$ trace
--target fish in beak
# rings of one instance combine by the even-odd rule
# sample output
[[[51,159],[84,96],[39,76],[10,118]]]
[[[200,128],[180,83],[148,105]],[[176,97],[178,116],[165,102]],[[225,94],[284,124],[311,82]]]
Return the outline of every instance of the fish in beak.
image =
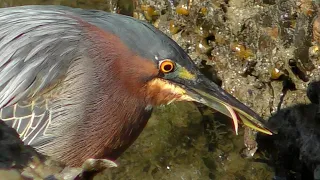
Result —
[[[188,95],[194,99],[194,101],[201,103],[218,111],[223,114],[232,118],[235,127],[236,135],[238,132],[238,120],[241,120],[243,124],[253,129],[266,134],[271,135],[275,133],[265,124],[263,119],[251,109],[239,101],[216,84],[212,82],[204,76],[199,76],[201,77],[197,79],[196,83],[190,84],[186,87]]]
[[[220,87],[218,85],[211,81],[199,72],[195,74],[191,74],[190,72],[183,68],[178,71],[176,77],[169,80],[181,88],[180,90],[180,94],[183,94],[185,100],[198,102],[216,110],[232,119],[235,127],[236,134],[238,134],[238,121],[242,122],[244,125],[249,127],[257,131],[270,135],[277,133],[268,127],[263,119],[256,113],[251,109],[239,101],[234,97]]]

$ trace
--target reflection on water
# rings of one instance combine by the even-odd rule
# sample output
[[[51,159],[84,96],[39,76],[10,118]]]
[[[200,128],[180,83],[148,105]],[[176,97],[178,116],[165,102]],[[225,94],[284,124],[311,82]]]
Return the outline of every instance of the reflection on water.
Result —
[[[107,172],[104,177],[111,179],[124,179],[122,180],[135,179],[139,180],[148,179],[154,179],[173,180],[178,179],[187,180],[191,179],[195,180],[224,179],[270,179],[273,175],[272,169],[265,164],[242,158],[239,153],[243,147],[243,132],[241,129],[237,137],[232,128],[230,119],[208,113],[203,117],[193,103],[175,103],[165,107],[160,107],[156,109],[145,130],[138,139],[118,161],[120,167],[114,170]],[[0,6],[5,7],[23,5],[38,4],[63,5],[91,9],[98,9],[107,11],[120,12],[131,15],[133,10],[133,1],[125,0],[116,1],[96,0],[0,0]],[[218,121],[213,119],[220,119]]]

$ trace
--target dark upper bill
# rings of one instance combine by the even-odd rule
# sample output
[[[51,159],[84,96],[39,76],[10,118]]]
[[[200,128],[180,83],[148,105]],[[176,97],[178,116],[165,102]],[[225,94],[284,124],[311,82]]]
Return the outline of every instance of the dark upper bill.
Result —
[[[183,81],[178,84],[183,84],[185,89],[187,90],[187,94],[196,101],[214,109],[228,116],[234,120],[236,130],[237,132],[237,117],[234,116],[239,116],[242,122],[247,126],[251,128],[266,134],[273,135],[271,134],[277,133],[268,128],[263,119],[247,106],[240,102],[234,97],[228,93],[220,87],[208,79],[204,75],[198,75],[196,80],[186,81],[186,79],[179,79]]]

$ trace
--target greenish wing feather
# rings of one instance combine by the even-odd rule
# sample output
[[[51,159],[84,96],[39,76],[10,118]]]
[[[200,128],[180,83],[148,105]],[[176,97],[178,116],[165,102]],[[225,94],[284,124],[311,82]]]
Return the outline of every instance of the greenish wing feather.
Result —
[[[50,125],[51,119],[51,114],[46,101],[39,99],[45,93],[61,81],[65,76],[66,72],[77,55],[82,37],[82,31],[77,25],[77,20],[67,16],[65,12],[53,11],[55,10],[36,8],[32,9],[15,7],[17,8],[4,8],[0,10],[0,119],[17,130],[25,144],[34,146],[41,142],[50,140],[50,136],[45,136],[46,128]]]
[[[19,102],[14,105],[6,107],[0,110],[0,118],[8,125],[14,128],[19,134],[24,143],[28,145],[34,145],[37,141],[38,137],[45,135],[46,130],[49,126],[51,121],[51,114],[49,110],[48,104],[48,100],[42,98],[35,101],[29,102]]]
[[[41,9],[27,10],[16,8],[5,8],[0,10],[0,108],[10,106],[20,101],[36,97],[49,87],[57,83],[63,77],[71,62],[77,54],[79,42],[82,37],[81,35],[82,31],[77,26],[77,21],[67,16],[62,12],[39,10]]]

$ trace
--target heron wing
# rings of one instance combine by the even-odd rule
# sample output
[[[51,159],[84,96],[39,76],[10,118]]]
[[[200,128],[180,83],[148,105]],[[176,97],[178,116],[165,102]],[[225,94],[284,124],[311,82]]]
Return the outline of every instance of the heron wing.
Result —
[[[17,130],[23,140],[27,144],[31,144],[35,138],[44,134],[46,128],[51,122],[50,108],[46,99],[42,95],[55,87],[64,77],[66,72],[70,65],[71,61],[75,58],[80,39],[81,30],[76,27],[77,21],[71,17],[63,16],[64,12],[55,11],[47,9],[36,8],[33,10],[29,8],[5,8],[0,10],[0,110],[0,118]]]
[[[32,103],[26,102],[19,102],[11,106],[6,107],[0,110],[0,118],[8,125],[12,127],[17,131],[21,138],[26,144],[30,145],[37,136],[45,133],[46,128],[47,128],[51,121],[51,117],[49,109],[47,107],[47,100],[43,99],[35,101],[30,102]]]

